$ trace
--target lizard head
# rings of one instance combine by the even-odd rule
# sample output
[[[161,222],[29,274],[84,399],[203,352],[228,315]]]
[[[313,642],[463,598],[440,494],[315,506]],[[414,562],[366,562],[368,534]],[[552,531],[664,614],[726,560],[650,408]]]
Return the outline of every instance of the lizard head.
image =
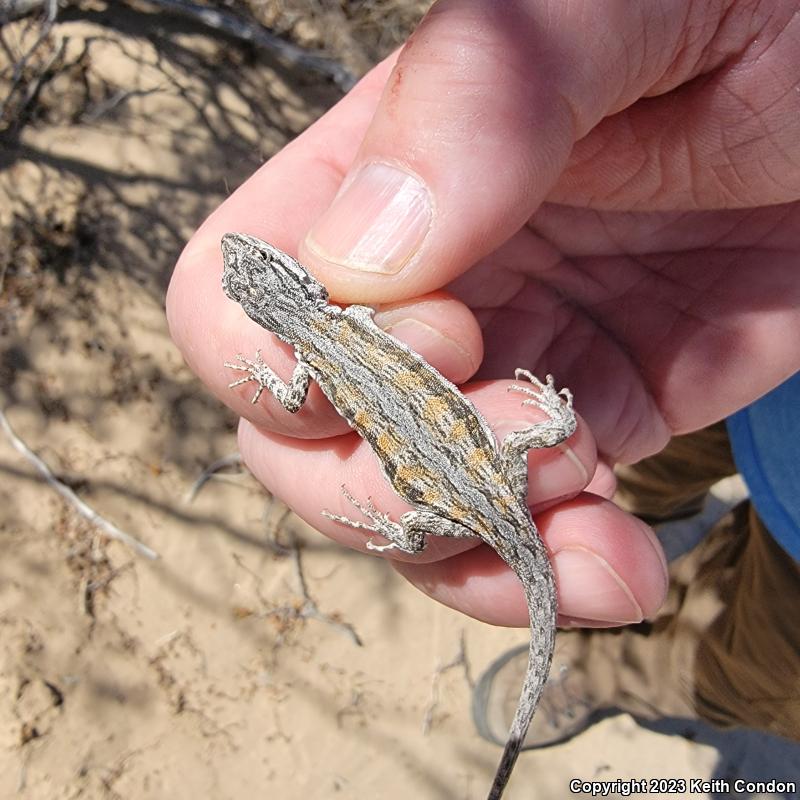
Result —
[[[272,320],[278,321],[290,315],[313,308],[321,308],[327,305],[328,295],[324,286],[319,282],[298,262],[277,248],[252,236],[239,233],[228,233],[223,236],[221,244],[223,253],[224,268],[222,280],[223,289],[228,297],[239,303],[251,318],[273,330]]]

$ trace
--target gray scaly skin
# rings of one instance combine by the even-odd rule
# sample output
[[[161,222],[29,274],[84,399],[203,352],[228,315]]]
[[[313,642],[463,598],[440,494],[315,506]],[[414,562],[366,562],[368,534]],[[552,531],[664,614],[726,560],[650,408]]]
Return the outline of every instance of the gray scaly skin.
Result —
[[[230,387],[253,381],[257,384],[254,404],[266,388],[289,412],[296,412],[305,400],[310,380],[314,379],[341,416],[370,444],[395,492],[414,508],[395,522],[368,502],[363,505],[342,488],[343,493],[370,523],[355,521],[323,511],[327,518],[386,537],[388,545],[366,544],[372,549],[419,553],[425,545],[425,535],[478,537],[494,549],[515,572],[524,586],[530,617],[531,641],[527,674],[508,739],[488,797],[499,800],[506,786],[549,672],[556,627],[556,592],[549,559],[527,507],[527,451],[532,448],[552,447],[566,440],[575,430],[576,422],[569,390],[556,391],[550,375],[544,384],[522,369],[515,376],[529,380],[532,387],[510,386],[530,397],[523,403],[535,405],[547,413],[548,420],[509,434],[499,447],[487,423],[458,389],[411,350],[376,326],[372,319],[373,309],[356,305],[343,309],[328,303],[328,292],[296,260],[274,247],[251,236],[231,232],[221,239],[224,258],[223,289],[254,321],[295,348],[297,364],[289,384],[282,382],[257,354],[253,361],[242,357],[226,366],[246,373]]]

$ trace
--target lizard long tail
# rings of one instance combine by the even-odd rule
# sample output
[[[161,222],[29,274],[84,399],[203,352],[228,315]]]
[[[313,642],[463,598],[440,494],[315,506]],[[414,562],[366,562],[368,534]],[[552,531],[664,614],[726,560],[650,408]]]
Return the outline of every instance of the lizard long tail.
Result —
[[[516,712],[510,728],[509,736],[494,778],[487,800],[500,800],[517,759],[538,703],[549,672],[554,650],[557,612],[555,584],[552,570],[546,549],[537,535],[533,540],[521,542],[514,558],[505,559],[519,577],[525,589],[530,619],[531,638],[527,670]]]

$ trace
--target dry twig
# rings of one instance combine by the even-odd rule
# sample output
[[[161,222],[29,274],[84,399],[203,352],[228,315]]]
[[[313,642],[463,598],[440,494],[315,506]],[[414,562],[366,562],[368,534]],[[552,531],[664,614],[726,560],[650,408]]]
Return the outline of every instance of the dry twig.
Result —
[[[54,489],[84,517],[97,527],[110,538],[121,542],[134,550],[138,554],[154,561],[159,557],[156,551],[145,545],[101,516],[78,497],[73,490],[55,477],[45,462],[24,443],[13,430],[4,412],[0,409],[0,425],[13,447],[33,465],[48,484]]]
[[[351,624],[338,619],[321,611],[310,595],[304,573],[302,564],[300,543],[295,534],[291,532],[291,554],[297,579],[304,602],[302,607],[297,612],[300,617],[314,618],[342,631],[351,638],[358,647],[364,644]]]
[[[464,633],[462,629],[460,635],[458,651],[452,660],[440,666],[434,671],[431,683],[430,700],[425,713],[422,727],[424,736],[428,734],[431,728],[434,714],[439,702],[439,686],[442,675],[446,672],[458,666],[463,666],[467,683],[471,688],[474,684],[471,674],[469,661],[467,657]]]
[[[45,5],[50,0],[0,0],[0,23],[4,23],[18,19],[33,13]]]
[[[58,10],[57,0],[44,0],[39,6],[45,5],[46,14],[38,35],[31,46],[13,63],[13,71],[8,92],[5,97],[0,103],[0,118],[2,118],[10,100],[22,82],[27,64],[35,52],[48,37],[56,18]],[[0,8],[0,13],[3,17],[7,14],[6,7],[7,0],[3,0],[3,4]],[[44,72],[40,72],[40,79],[36,82],[33,94],[38,91],[40,81]],[[52,59],[45,69],[52,67]],[[29,93],[26,105],[33,95]],[[38,6],[31,6],[29,10],[35,10]],[[4,49],[8,49],[6,45]]]
[[[241,455],[237,452],[219,458],[206,467],[187,492],[184,498],[184,502],[188,504],[193,502],[205,484],[221,470],[227,467],[241,465],[242,462]]]
[[[257,48],[271,53],[288,66],[310,70],[329,78],[344,92],[349,91],[356,83],[358,77],[342,64],[332,59],[309,51],[283,39],[265,27],[226,10],[199,5],[187,0],[145,0],[150,4],[223,33],[236,39],[250,43]],[[26,16],[45,6],[47,7],[47,19],[43,27],[41,39],[45,37],[52,26],[57,8],[57,0],[0,0],[0,24]],[[39,46],[38,40],[25,58]]]
[[[329,78],[344,92],[349,91],[357,81],[356,76],[343,65],[329,58],[312,53],[290,42],[284,40],[258,23],[246,20],[228,11],[201,6],[186,0],[146,0],[147,2],[181,16],[188,18],[269,52],[276,56],[284,63],[291,67],[298,67],[314,71]]]
[[[363,642],[352,625],[320,610],[309,591],[303,568],[301,554],[301,544],[294,531],[288,531],[289,545],[281,545],[284,554],[288,553],[292,559],[299,588],[303,603],[273,607],[258,615],[262,617],[275,617],[281,619],[316,619],[344,633],[358,646],[363,646]],[[269,603],[259,587],[262,581],[261,577],[246,566],[240,556],[234,555],[234,559],[241,568],[255,578],[257,583],[256,593],[263,606],[269,607]]]

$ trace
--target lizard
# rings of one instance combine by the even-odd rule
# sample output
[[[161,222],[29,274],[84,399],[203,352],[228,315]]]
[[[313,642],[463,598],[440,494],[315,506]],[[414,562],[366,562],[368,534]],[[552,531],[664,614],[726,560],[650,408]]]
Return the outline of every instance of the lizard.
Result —
[[[294,348],[296,363],[291,379],[285,383],[264,363],[259,349],[253,360],[240,355],[224,366],[246,373],[229,387],[255,382],[254,404],[267,389],[288,412],[297,412],[304,403],[312,378],[346,422],[370,445],[394,491],[413,508],[395,521],[374,507],[371,498],[362,503],[341,486],[344,496],[369,522],[355,520],[324,510],[320,513],[331,520],[384,537],[389,544],[365,543],[369,549],[419,553],[425,546],[425,536],[478,537],[496,551],[522,582],[529,612],[531,635],[527,671],[515,716],[487,800],[499,800],[506,787],[549,672],[554,646],[557,610],[555,585],[550,560],[528,508],[527,450],[555,446],[569,438],[577,427],[570,390],[557,391],[550,375],[542,382],[523,368],[515,371],[516,381],[524,379],[531,385],[508,387],[527,396],[522,405],[534,405],[546,413],[548,419],[507,435],[500,444],[477,409],[455,386],[407,346],[381,329],[373,320],[374,309],[362,305],[338,306],[330,303],[327,289],[299,262],[281,250],[248,234],[228,233],[222,237],[224,291],[255,322]]]

